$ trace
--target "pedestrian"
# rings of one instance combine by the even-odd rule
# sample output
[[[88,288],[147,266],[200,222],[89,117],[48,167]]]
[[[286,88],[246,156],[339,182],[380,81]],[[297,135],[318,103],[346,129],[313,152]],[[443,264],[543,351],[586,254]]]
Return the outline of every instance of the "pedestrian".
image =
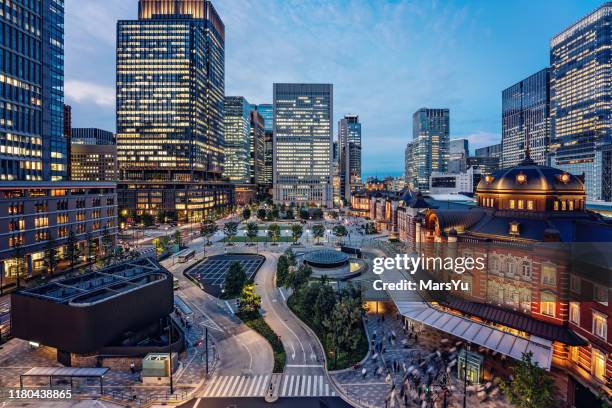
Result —
[[[385,316],[383,313],[381,317],[382,321],[383,323],[385,320]]]
[[[367,374],[367,369],[364,367],[362,370],[362,379],[365,379]]]
[[[134,362],[130,362],[130,370],[133,375],[135,372],[135,366]]]
[[[416,332],[415,335],[414,333],[415,344],[418,343],[418,337]]]

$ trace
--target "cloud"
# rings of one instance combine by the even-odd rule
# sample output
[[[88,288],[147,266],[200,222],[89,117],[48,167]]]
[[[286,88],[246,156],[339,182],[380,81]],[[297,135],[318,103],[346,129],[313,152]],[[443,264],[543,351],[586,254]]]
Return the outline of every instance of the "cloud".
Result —
[[[112,86],[103,85],[91,82],[78,80],[65,80],[65,96],[69,102],[75,102],[81,104],[93,104],[104,108],[115,107],[115,90]]]

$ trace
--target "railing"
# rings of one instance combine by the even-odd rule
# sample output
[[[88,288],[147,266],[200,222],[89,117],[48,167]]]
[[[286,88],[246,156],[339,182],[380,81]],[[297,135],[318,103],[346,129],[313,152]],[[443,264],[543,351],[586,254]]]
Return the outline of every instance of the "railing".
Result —
[[[102,396],[118,402],[129,402],[130,404],[141,405],[139,406],[155,403],[161,403],[171,401],[184,401],[191,398],[191,393],[184,391],[175,391],[173,394],[167,391],[162,393],[158,392],[148,395],[139,395],[132,392],[125,391],[105,390]]]

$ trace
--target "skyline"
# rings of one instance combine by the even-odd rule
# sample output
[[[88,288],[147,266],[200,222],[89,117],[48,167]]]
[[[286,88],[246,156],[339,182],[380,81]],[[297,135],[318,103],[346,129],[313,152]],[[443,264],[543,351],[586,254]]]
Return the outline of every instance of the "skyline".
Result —
[[[603,3],[591,1],[555,3],[556,12],[544,20],[540,19],[552,2],[529,4],[531,12],[525,15],[526,2],[498,5],[483,2],[415,3],[407,1],[371,2],[351,0],[333,3],[317,2],[243,1],[238,8],[236,2],[217,0],[215,5],[226,25],[226,95],[244,96],[252,103],[271,103],[273,82],[328,82],[334,84],[334,137],[337,137],[337,121],[348,113],[359,114],[363,127],[363,177],[403,174],[403,149],[412,136],[412,114],[421,107],[450,108],[450,138],[468,137],[472,149],[501,141],[501,90],[549,65],[549,39]],[[115,91],[114,82],[115,30],[108,30],[119,19],[136,18],[136,1],[109,0],[103,4],[90,0],[66,0],[66,103],[73,105],[74,127],[98,127],[115,131]],[[373,27],[368,32],[360,27]]]

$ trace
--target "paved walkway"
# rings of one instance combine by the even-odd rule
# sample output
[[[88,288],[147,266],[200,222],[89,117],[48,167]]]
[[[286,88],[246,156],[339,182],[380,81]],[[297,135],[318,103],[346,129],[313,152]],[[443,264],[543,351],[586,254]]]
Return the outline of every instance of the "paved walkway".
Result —
[[[363,365],[356,369],[350,369],[332,374],[333,379],[349,397],[361,406],[380,407],[443,407],[445,395],[447,407],[461,407],[463,403],[463,382],[456,379],[456,370],[458,345],[435,330],[422,330],[416,334],[416,341],[409,328],[405,330],[401,320],[395,314],[389,314],[378,317],[371,312],[367,317],[367,328],[370,339],[371,353]],[[504,408],[511,406],[501,399],[499,389],[490,383],[480,386],[468,386],[468,406]]]

